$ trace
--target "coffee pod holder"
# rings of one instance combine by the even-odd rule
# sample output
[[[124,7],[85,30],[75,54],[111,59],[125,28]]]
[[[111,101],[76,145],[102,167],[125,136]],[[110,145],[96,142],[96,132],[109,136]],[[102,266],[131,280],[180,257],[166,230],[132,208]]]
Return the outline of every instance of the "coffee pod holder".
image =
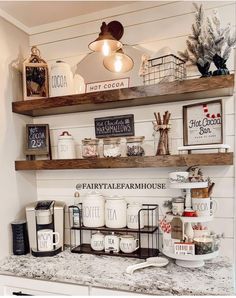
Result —
[[[200,255],[201,254],[185,254],[182,252],[179,254],[171,251],[165,247],[163,247],[162,253],[167,256],[171,258],[175,259],[176,264],[182,267],[195,268],[204,266],[206,260],[212,259],[218,256],[219,250],[213,251],[212,252]],[[191,189],[204,188],[208,187],[208,182],[188,182],[184,183],[169,183],[169,187],[173,189],[186,189],[185,207],[185,211],[189,212],[193,211],[192,204]],[[178,218],[181,219],[183,226],[183,234],[185,234],[184,227],[186,227],[186,224],[198,223],[209,222],[213,220],[213,215],[209,216],[188,216],[190,217],[184,216],[176,216],[171,214],[167,214],[169,222],[174,218]]]
[[[143,204],[141,208],[138,213],[138,229],[131,229],[127,227],[123,228],[109,228],[105,226],[99,227],[88,227],[83,225],[82,203],[79,206],[75,205],[69,206],[70,237],[70,247],[72,253],[82,253],[98,255],[105,255],[136,258],[145,259],[151,257],[155,257],[159,255],[159,231],[158,227],[159,219],[159,206],[156,204]],[[114,232],[117,236],[121,237],[125,235],[133,235],[136,240],[138,238],[139,248],[131,253],[125,253],[121,251],[117,252],[113,251],[114,250],[108,251],[103,250],[101,251],[97,251],[92,249],[90,243],[91,235],[99,231],[105,235],[109,235]],[[142,224],[143,212],[145,219],[145,225],[142,229]]]

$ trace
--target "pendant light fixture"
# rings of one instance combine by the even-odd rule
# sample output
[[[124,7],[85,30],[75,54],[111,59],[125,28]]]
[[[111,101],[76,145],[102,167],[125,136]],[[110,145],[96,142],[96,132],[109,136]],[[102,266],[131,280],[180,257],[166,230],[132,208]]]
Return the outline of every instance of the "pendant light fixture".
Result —
[[[125,54],[123,50],[121,48],[114,53],[104,58],[103,63],[104,67],[108,70],[112,72],[121,73],[130,71],[133,67],[134,63],[131,57]]]
[[[117,21],[113,21],[107,24],[104,21],[100,29],[101,31],[97,39],[90,43],[88,47],[93,51],[98,52],[102,52],[104,56],[108,56],[113,52],[117,51],[118,49],[122,48],[122,43],[119,41],[123,35],[124,31],[124,29],[121,23]]]

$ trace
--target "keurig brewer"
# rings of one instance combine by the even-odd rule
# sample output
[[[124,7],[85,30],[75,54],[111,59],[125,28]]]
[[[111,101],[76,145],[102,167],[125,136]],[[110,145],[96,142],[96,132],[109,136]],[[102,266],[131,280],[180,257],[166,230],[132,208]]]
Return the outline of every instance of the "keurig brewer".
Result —
[[[58,201],[36,201],[26,206],[26,215],[28,227],[28,233],[30,246],[32,255],[37,257],[44,256],[51,256],[55,255],[63,250],[64,242],[64,211],[65,203]]]

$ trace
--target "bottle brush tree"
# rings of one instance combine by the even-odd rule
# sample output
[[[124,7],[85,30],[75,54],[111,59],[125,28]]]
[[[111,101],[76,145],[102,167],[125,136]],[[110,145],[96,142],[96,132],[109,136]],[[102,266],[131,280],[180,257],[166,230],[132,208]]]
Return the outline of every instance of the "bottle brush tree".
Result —
[[[209,72],[210,65],[212,61],[214,54],[212,50],[212,42],[209,37],[204,26],[204,10],[202,4],[200,5],[193,3],[195,10],[195,21],[192,25],[192,34],[188,36],[188,38],[186,42],[187,48],[184,52],[179,52],[179,54],[186,63],[188,61],[194,65],[196,65],[199,71],[202,75],[202,77],[206,77],[211,75],[211,72]]]
[[[207,26],[206,26],[208,38],[211,40],[212,50],[214,53],[213,57],[213,61],[217,69],[217,70],[213,72],[213,75],[224,75],[229,74],[229,71],[226,66],[226,62],[228,59],[230,55],[232,49],[236,44],[236,36],[235,32],[231,33],[231,26],[229,22],[224,28],[221,24],[220,18],[217,10],[214,10],[212,16],[207,17]]]

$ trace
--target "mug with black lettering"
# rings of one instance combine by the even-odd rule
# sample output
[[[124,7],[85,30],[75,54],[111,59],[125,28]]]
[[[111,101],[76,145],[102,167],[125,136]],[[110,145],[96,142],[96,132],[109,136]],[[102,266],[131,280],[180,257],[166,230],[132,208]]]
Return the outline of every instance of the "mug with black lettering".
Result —
[[[38,250],[41,251],[51,251],[54,249],[54,245],[56,245],[59,243],[60,237],[58,232],[53,232],[53,230],[51,229],[42,229],[37,232],[38,244]],[[54,242],[53,238],[54,234],[56,236],[57,240]]]
[[[125,253],[131,253],[139,249],[139,239],[135,239],[134,236],[130,235],[124,235],[120,237],[120,250]]]
[[[208,197],[209,198],[192,198],[192,206],[193,210],[195,210],[197,214],[197,216],[202,217],[212,216],[215,211],[216,211],[217,207],[217,202]]]

